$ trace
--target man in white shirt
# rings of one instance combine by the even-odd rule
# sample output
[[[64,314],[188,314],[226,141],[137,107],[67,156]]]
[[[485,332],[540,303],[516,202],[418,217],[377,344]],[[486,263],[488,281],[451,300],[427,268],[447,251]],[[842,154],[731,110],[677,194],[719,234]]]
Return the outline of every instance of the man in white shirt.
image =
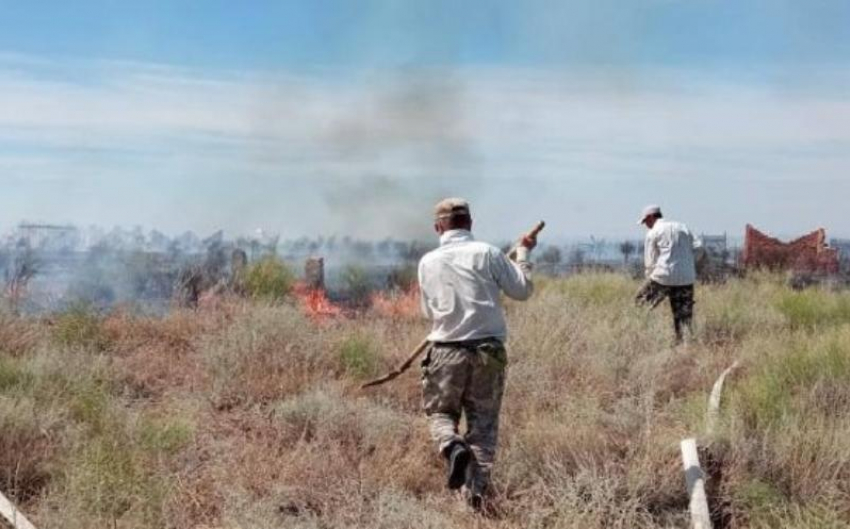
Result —
[[[694,284],[696,279],[695,254],[701,247],[701,242],[696,239],[685,224],[664,219],[660,207],[655,205],[644,208],[639,224],[645,225],[648,230],[645,240],[645,263],[647,282],[639,292],[636,299],[639,304],[646,304],[653,308],[662,302],[665,298],[669,298],[673,316],[674,328],[677,345],[682,342],[685,328],[692,335],[692,325],[694,301]]]
[[[431,344],[422,363],[423,407],[430,420],[431,435],[448,463],[447,486],[451,489],[467,488],[469,502],[476,509],[482,509],[484,496],[488,488],[496,449],[500,407],[504,388],[507,359],[504,344],[507,333],[500,297],[502,293],[516,300],[527,300],[533,292],[528,254],[536,244],[535,238],[525,237],[518,248],[516,262],[512,262],[499,248],[474,240],[471,232],[472,220],[468,202],[457,197],[440,201],[435,208],[435,230],[440,236],[440,246],[427,254],[420,261],[418,274],[423,312],[433,323],[428,339]],[[461,435],[458,429],[461,414],[466,416],[466,433]]]

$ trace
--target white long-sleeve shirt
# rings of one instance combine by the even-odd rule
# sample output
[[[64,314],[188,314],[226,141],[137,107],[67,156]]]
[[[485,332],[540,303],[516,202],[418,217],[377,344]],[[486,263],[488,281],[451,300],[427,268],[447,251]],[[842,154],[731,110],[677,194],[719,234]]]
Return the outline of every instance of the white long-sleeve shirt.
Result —
[[[701,241],[694,236],[685,224],[658,218],[652,229],[647,232],[645,242],[645,265],[647,278],[666,286],[681,286],[693,284],[696,280],[695,259],[695,252],[701,248]]]
[[[493,337],[504,340],[508,334],[500,299],[501,292],[514,299],[527,300],[533,292],[533,284],[530,277],[531,265],[526,262],[514,263],[498,248],[475,240],[468,230],[453,230],[442,233],[439,247],[423,256],[419,264],[418,275],[423,313],[433,322],[432,330],[427,339],[431,341],[448,342],[471,340]]]

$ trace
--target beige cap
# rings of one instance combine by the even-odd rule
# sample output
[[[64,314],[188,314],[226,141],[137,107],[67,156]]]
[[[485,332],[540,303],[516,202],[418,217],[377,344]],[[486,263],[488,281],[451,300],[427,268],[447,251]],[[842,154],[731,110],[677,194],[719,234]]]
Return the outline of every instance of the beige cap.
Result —
[[[438,219],[448,218],[453,216],[470,215],[469,203],[465,199],[455,197],[443,199],[435,205],[435,218]]]
[[[648,205],[643,209],[641,218],[638,220],[637,224],[644,224],[647,218],[651,215],[661,214],[660,206],[656,205]]]

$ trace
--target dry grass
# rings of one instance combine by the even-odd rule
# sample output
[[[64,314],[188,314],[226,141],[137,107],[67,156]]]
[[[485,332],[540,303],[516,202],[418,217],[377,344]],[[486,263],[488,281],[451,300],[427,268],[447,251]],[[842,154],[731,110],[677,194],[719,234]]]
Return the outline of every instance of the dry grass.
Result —
[[[161,319],[120,313],[101,316],[78,310],[44,320],[0,316],[0,488],[20,502],[39,527],[86,528],[432,528],[473,526],[487,528],[643,528],[686,527],[686,500],[677,442],[689,434],[701,437],[711,472],[710,491],[719,527],[850,527],[850,295],[818,290],[796,293],[769,276],[698,289],[698,339],[686,348],[670,349],[671,331],[665,307],[647,315],[630,304],[636,284],[617,275],[594,275],[539,283],[537,295],[528,304],[510,304],[509,380],[504,404],[502,438],[495,477],[497,513],[491,518],[474,518],[459,499],[443,490],[443,469],[427,436],[427,424],[419,409],[418,377],[414,371],[388,386],[362,393],[358,383],[398,362],[425,335],[425,321],[370,312],[355,318],[314,322],[289,303],[221,302],[199,311],[176,311]],[[707,393],[718,374],[737,359],[744,367],[730,380],[718,431],[708,439],[703,424]]]

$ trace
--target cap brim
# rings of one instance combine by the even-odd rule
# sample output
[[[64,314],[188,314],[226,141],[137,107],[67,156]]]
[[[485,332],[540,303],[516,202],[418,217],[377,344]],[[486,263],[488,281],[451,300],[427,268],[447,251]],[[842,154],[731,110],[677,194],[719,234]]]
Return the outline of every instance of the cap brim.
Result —
[[[641,225],[645,224],[646,220],[647,217],[644,217],[638,221],[637,224],[637,225]]]

